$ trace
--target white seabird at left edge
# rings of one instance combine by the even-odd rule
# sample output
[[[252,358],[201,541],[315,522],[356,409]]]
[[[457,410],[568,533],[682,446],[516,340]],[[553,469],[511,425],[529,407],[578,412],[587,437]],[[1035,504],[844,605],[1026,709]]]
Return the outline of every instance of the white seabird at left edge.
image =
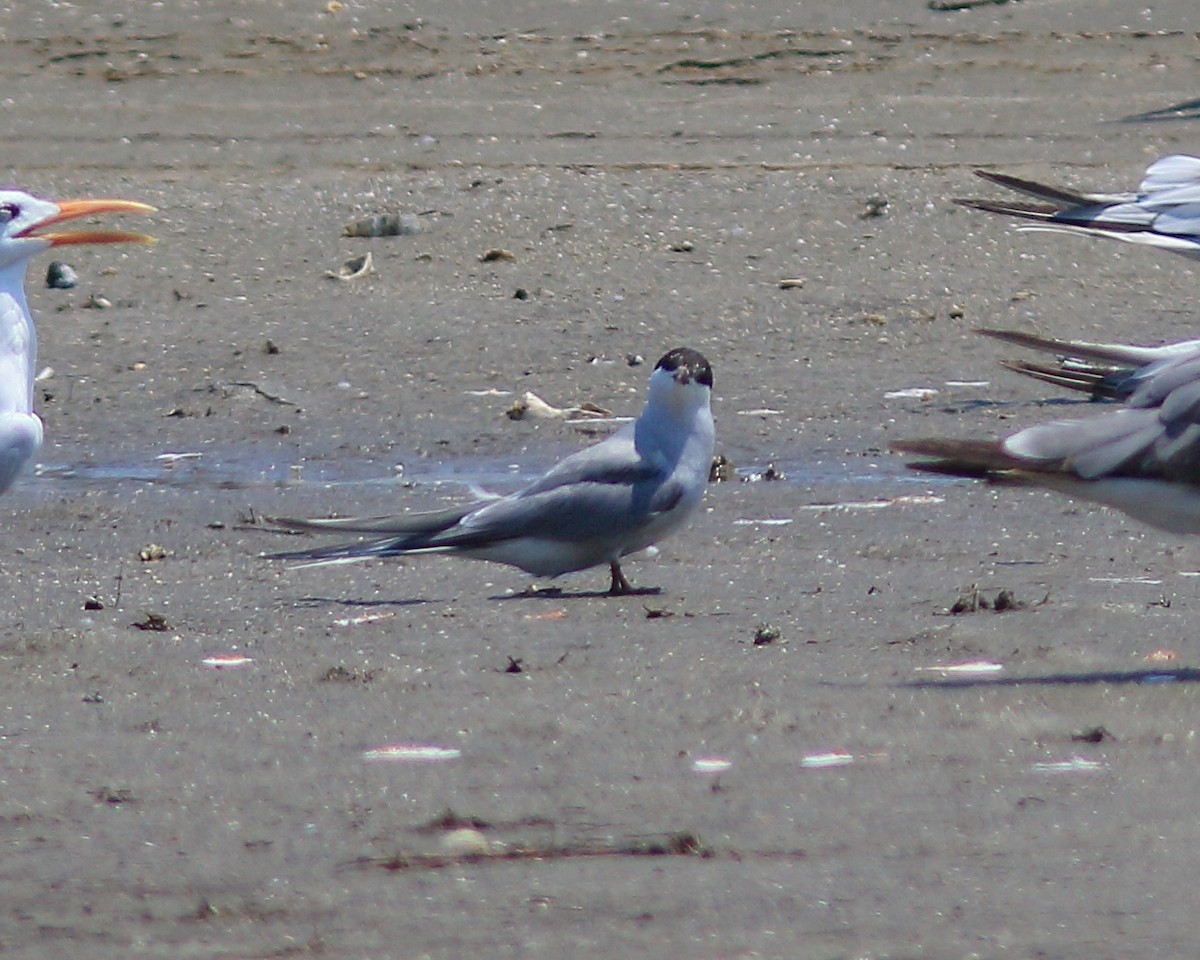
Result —
[[[115,212],[154,212],[153,206],[133,201],[108,199],[48,201],[14,189],[0,190],[0,494],[7,490],[42,443],[43,427],[40,418],[33,411],[33,390],[36,362],[37,337],[24,288],[26,269],[32,256],[52,247],[76,244],[152,242],[153,238],[141,233],[91,230],[35,232],[68,221],[95,214]]]
[[[271,555],[271,559],[300,560],[309,566],[417,553],[444,553],[513,565],[536,577],[551,577],[608,563],[611,575],[610,595],[636,593],[619,566],[622,558],[654,544],[678,528],[700,504],[709,475],[714,445],[714,426],[710,406],[713,379],[711,364],[696,350],[685,347],[669,351],[658,362],[650,378],[647,402],[640,416],[607,439],[565,458],[534,484],[508,496],[439,511],[373,519],[272,519],[273,523],[294,529],[375,534],[375,538],[353,543]]]

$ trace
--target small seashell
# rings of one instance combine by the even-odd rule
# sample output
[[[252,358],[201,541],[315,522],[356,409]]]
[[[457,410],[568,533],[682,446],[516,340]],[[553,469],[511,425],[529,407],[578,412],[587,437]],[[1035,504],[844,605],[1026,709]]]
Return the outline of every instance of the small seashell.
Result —
[[[362,758],[367,761],[410,762],[437,762],[458,759],[461,755],[461,750],[433,745],[403,744],[390,744],[362,751]]]
[[[418,217],[412,214],[378,214],[347,224],[343,229],[341,236],[367,238],[393,236],[411,236],[419,234],[424,230]]]
[[[55,260],[49,263],[46,276],[46,287],[53,289],[72,289],[78,284],[78,275],[68,264]]]
[[[92,294],[87,299],[82,306],[86,309],[93,309],[102,310],[110,308],[113,303],[104,296]]]
[[[441,844],[445,852],[451,856],[460,857],[486,856],[493,851],[490,842],[482,832],[476,828],[465,827],[448,831],[441,837]]]
[[[919,672],[937,673],[944,676],[971,677],[980,677],[998,674],[1004,671],[1004,666],[996,661],[980,661],[937,664],[929,666],[920,666],[913,669]]]
[[[779,288],[783,290],[796,289],[803,288],[806,281],[802,278],[788,278],[779,281]]]
[[[502,248],[491,248],[483,253],[480,257],[480,261],[486,263],[498,261],[515,261],[516,257],[514,253],[509,250]]]
[[[326,271],[326,276],[331,279],[346,281],[357,279],[374,272],[372,254],[368,253],[350,258],[344,262],[337,272],[331,271]]]
[[[167,554],[166,550],[160,545],[151,543],[139,550],[138,555],[139,560],[146,562],[156,561],[165,558]]]
[[[201,661],[202,665],[213,669],[232,668],[246,666],[254,662],[252,658],[240,654],[230,653],[215,654],[204,657]]]
[[[826,752],[810,754],[803,757],[800,762],[801,767],[807,769],[821,769],[851,765],[854,761],[853,755],[843,750],[834,750]]]
[[[597,419],[611,416],[611,412],[587,400],[578,406],[563,408],[555,408],[530,390],[517,400],[505,411],[508,419],[517,420],[526,418],[551,419]]]
[[[1103,770],[1105,766],[1104,762],[1078,756],[1073,756],[1068,759],[1033,763],[1030,768],[1035,772],[1053,773],[1093,772]]]

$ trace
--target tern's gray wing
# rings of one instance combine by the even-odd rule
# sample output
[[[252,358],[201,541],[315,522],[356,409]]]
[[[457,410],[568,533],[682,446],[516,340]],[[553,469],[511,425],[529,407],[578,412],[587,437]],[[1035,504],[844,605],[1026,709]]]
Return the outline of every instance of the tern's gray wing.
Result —
[[[686,493],[681,483],[668,481],[631,484],[585,481],[563,485],[531,495],[508,498],[488,505],[473,513],[457,526],[427,539],[428,547],[478,548],[503,541],[530,538],[581,543],[596,540],[618,541],[640,529],[656,517],[677,505]]]
[[[1003,441],[1003,450],[1036,469],[1068,472],[1089,480],[1110,477],[1154,478],[1193,484],[1200,482],[1200,356],[1168,362],[1154,375],[1147,378],[1121,410],[1088,420],[1055,422],[1026,429]]]
[[[480,506],[454,527],[430,539],[433,546],[472,547],[503,540],[527,537],[572,541],[620,537],[639,528],[657,516],[674,508],[686,493],[683,484],[662,467],[637,454],[631,433],[622,432],[601,444],[585,449],[561,462],[537,482],[512,496]]]
[[[1188,155],[1169,155],[1154,162],[1147,170],[1138,192],[1145,197],[1175,195],[1184,197],[1183,202],[1200,202],[1200,157]],[[1194,191],[1189,201],[1186,191]]]

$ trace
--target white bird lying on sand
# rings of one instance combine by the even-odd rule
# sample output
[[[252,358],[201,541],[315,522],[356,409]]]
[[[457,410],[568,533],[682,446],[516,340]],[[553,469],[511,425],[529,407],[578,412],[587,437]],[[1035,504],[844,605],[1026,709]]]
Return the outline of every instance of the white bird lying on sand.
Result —
[[[68,232],[34,232],[63,222],[94,214],[113,212],[153,212],[155,207],[132,201],[110,199],[47,201],[16,190],[0,190],[0,494],[7,490],[43,441],[42,420],[32,412],[36,357],[36,332],[27,304],[24,281],[29,260],[36,254],[55,246],[92,243],[151,242],[153,238],[140,233],[88,230]]]
[[[1043,487],[1074,497],[1114,507],[1147,524],[1175,534],[1200,534],[1200,353],[1167,359],[1136,372],[1137,381],[1123,407],[1088,419],[1058,421],[1026,428],[1000,441],[937,439],[904,440],[892,444],[892,449],[926,458],[909,464],[911,468],[958,476],[982,478],[996,482]]]
[[[1200,338],[1150,347],[1125,344],[1053,339],[1018,331],[979,328],[979,334],[1019,346],[1057,355],[1057,363],[1053,365],[1021,361],[1001,360],[1001,365],[1016,372],[1054,385],[1089,394],[1093,400],[1126,400],[1148,379],[1157,375],[1167,366],[1176,366],[1200,359]]]
[[[1170,155],[1155,161],[1148,169],[1136,193],[1108,194],[1082,194],[1024,179],[977,169],[977,175],[991,182],[1038,199],[1039,203],[963,198],[955,199],[954,203],[975,209],[1012,216],[1036,222],[1022,230],[1068,233],[1104,237],[1153,247],[1200,260],[1200,156]]]
[[[310,566],[416,553],[446,553],[513,565],[537,577],[550,577],[607,563],[611,573],[610,595],[635,592],[620,568],[620,558],[652,545],[679,527],[699,505],[708,479],[714,444],[714,427],[710,407],[713,378],[710,363],[693,348],[677,348],[662,356],[651,375],[646,405],[640,416],[608,439],[565,458],[535,483],[508,496],[434,512],[373,519],[273,519],[269,522],[294,529],[375,534],[375,538],[354,543],[272,555],[270,559],[301,560]]]

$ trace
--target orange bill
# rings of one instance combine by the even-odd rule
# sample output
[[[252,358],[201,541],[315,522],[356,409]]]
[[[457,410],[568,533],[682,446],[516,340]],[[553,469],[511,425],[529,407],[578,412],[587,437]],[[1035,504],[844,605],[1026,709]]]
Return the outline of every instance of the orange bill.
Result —
[[[157,210],[153,206],[135,201],[110,199],[54,201],[59,209],[58,213],[39,222],[22,233],[23,237],[37,237],[49,241],[52,246],[105,243],[151,243],[156,239],[146,234],[136,232],[89,229],[66,231],[35,232],[57,224],[87,216],[108,213],[148,213]]]

